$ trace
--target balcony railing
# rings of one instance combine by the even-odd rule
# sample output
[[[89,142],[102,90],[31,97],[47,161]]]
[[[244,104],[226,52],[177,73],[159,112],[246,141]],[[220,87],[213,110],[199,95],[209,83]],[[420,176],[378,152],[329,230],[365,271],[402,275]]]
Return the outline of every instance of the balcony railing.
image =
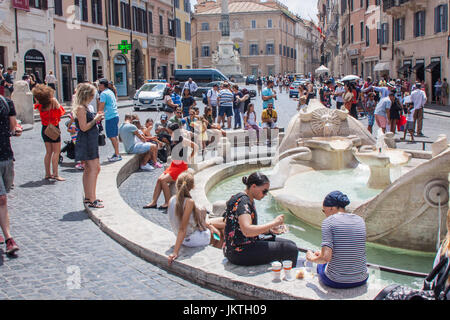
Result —
[[[385,12],[390,9],[396,7],[398,7],[404,4],[405,3],[409,2],[411,0],[383,0],[383,9]]]

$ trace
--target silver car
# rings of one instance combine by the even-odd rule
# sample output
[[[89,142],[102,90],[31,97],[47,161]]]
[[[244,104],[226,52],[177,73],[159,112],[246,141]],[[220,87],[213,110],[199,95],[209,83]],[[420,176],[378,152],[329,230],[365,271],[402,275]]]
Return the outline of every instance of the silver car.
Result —
[[[164,108],[164,104],[163,100],[164,98],[163,94],[166,87],[168,83],[162,82],[147,82],[138,90],[133,98],[134,104],[134,110],[138,111],[142,109],[148,109],[161,110]]]

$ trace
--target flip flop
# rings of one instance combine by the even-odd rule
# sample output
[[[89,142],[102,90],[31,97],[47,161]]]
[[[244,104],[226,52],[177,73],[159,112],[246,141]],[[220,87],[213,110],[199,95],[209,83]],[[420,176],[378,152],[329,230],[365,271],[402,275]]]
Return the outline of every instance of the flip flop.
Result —
[[[88,203],[88,207],[95,208],[104,208],[104,205],[99,202],[96,200],[92,202],[90,202]]]
[[[90,202],[90,201],[88,198],[84,198],[84,203],[86,204]],[[102,203],[103,203],[103,200],[99,199],[94,200]]]
[[[151,205],[153,206],[146,205],[142,207],[144,208],[142,209],[153,209],[157,208],[157,205]]]
[[[168,208],[168,206],[165,207],[161,206],[160,206],[159,205],[158,210],[167,210]]]

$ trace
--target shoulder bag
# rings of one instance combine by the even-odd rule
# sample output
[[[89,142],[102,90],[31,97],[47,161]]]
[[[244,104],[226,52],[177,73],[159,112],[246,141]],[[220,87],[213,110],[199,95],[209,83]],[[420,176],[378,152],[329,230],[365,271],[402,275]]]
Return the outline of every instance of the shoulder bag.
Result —
[[[61,133],[60,129],[51,123],[49,123],[44,132],[44,134],[50,138],[52,140],[56,140],[60,137]],[[50,115],[52,110],[54,109],[50,109],[49,112]],[[50,120],[51,122],[51,119]]]
[[[99,133],[98,138],[98,145],[101,146],[105,146],[106,144],[106,138],[104,133],[102,133],[103,129],[103,126],[101,120],[98,124]]]

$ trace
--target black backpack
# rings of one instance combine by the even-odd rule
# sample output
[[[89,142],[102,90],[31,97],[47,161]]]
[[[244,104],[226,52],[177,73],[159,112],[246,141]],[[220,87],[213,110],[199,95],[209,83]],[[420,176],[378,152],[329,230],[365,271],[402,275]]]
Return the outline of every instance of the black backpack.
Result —
[[[391,285],[385,288],[376,296],[374,300],[446,300],[450,290],[450,286],[447,286],[447,281],[449,277],[450,267],[449,257],[445,256],[442,256],[439,262],[426,278],[424,282],[423,288],[419,290],[396,284]]]
[[[208,92],[202,94],[203,97],[202,102],[206,105],[208,105],[208,96],[207,96],[210,90],[206,91]]]

